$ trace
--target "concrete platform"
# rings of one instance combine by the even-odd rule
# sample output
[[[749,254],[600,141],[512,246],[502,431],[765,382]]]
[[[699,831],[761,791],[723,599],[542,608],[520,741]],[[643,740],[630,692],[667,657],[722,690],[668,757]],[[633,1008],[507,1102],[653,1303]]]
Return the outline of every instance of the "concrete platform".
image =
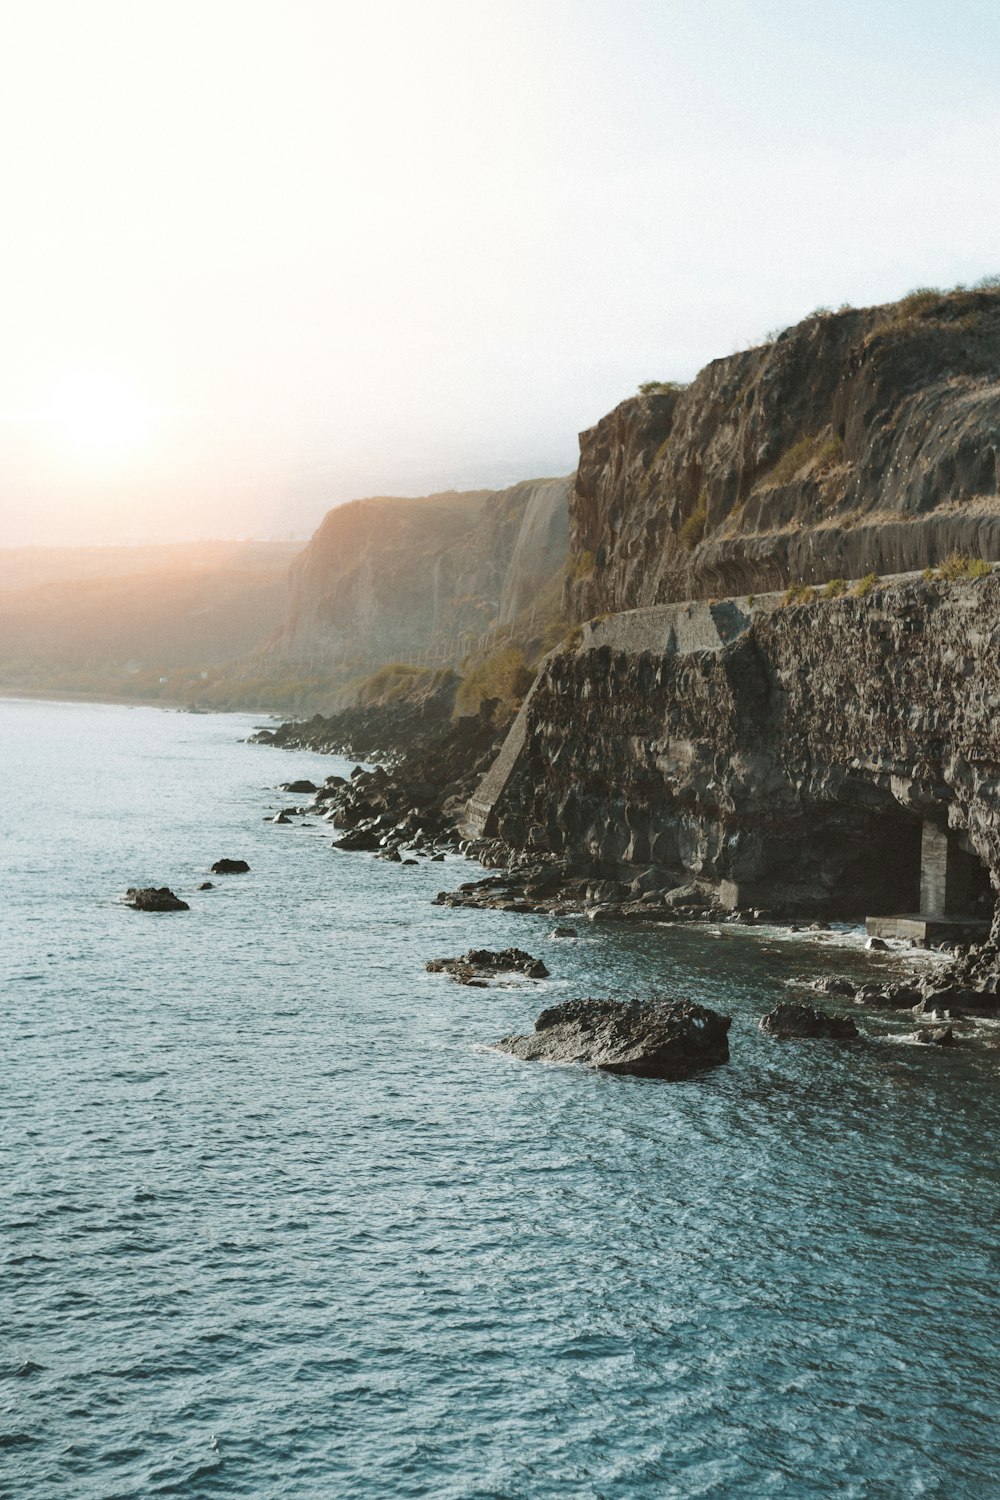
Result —
[[[892,938],[911,942],[919,946],[927,946],[942,942],[954,943],[980,941],[989,936],[991,921],[972,917],[944,916],[929,917],[917,913],[893,916],[876,916],[866,918],[866,929],[870,935],[886,939]]]

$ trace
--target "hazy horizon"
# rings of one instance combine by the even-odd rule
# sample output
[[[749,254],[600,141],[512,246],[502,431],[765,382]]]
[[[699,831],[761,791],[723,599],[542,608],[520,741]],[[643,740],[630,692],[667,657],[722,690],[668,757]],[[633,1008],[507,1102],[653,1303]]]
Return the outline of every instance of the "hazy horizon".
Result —
[[[155,5],[98,0],[85,7],[43,0],[4,16],[0,104],[10,148],[0,171],[9,230],[3,247],[4,337],[0,362],[0,545],[122,545],[206,538],[307,538],[331,505],[362,495],[495,487],[575,468],[578,434],[647,379],[689,379],[702,365],[826,305],[887,302],[918,285],[973,281],[1000,268],[999,10],[985,1],[806,4],[635,0],[513,0],[501,11],[478,0],[381,1],[359,11],[335,0]]]

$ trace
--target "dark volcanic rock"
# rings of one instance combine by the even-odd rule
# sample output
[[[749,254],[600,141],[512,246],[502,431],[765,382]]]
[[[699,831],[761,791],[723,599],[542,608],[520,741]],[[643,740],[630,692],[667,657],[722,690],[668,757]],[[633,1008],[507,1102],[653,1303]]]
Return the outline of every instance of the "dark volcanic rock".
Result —
[[[273,742],[283,746],[387,759],[371,769],[356,765],[349,780],[333,775],[315,794],[313,807],[339,831],[333,846],[346,851],[381,852],[394,861],[393,849],[422,850],[431,857],[442,858],[440,845],[457,846],[456,822],[473,787],[493,757],[506,726],[497,720],[498,706],[493,699],[476,714],[452,719],[456,679],[450,672],[438,687],[411,701],[344,710],[326,719],[318,715],[306,723],[287,723],[274,732]]]
[[[819,919],[901,914],[918,910],[922,821],[934,826],[970,864],[961,914],[985,922],[1000,888],[1000,746],[995,727],[1000,688],[1000,545],[1000,286],[943,295],[924,293],[894,305],[813,316],[767,345],[712,362],[687,389],[653,389],[627,401],[581,437],[581,459],[573,495],[567,605],[578,626],[547,659],[493,767],[473,793],[463,826],[469,838],[497,841],[514,851],[574,860],[591,876],[628,880],[641,896],[692,882],[715,890],[724,907]],[[605,917],[632,916],[630,901],[605,897]]]
[[[250,867],[246,861],[241,859],[223,858],[214,863],[211,867],[211,874],[230,874],[245,873],[249,871]]]
[[[858,1029],[851,1017],[825,1014],[804,1003],[782,1002],[760,1020],[760,1028],[771,1035],[781,1039],[802,1038],[824,1038],[842,1040],[853,1040],[859,1037]]]
[[[201,882],[198,887],[199,890],[210,890],[215,888],[213,882],[209,881]]]
[[[597,619],[584,627],[577,645],[549,655],[498,757],[471,797],[463,827],[471,839],[501,845],[518,856],[562,860],[595,879],[656,869],[673,886],[686,870],[697,873],[698,886],[679,896],[681,914],[691,916],[713,886],[724,907],[765,907],[777,916],[856,918],[917,910],[923,821],[939,825],[969,864],[971,913],[990,917],[989,871],[1000,889],[1000,744],[996,732],[996,705],[1000,700],[1000,572],[952,583],[906,577],[883,589],[787,607],[781,597],[659,607]],[[631,914],[633,902],[612,909]]]
[[[469,984],[500,973],[518,973],[534,979],[548,978],[549,972],[544,963],[523,950],[511,948],[502,951],[480,950],[471,950],[457,958],[440,958],[427,961],[425,967],[428,972],[448,972],[458,983]]]
[[[295,794],[307,794],[316,793],[318,789],[316,785],[311,781],[307,779],[302,779],[287,783],[282,783],[280,789]]]
[[[540,1013],[532,1035],[504,1037],[496,1048],[522,1059],[564,1063],[583,1063],[605,1072],[673,1080],[727,1061],[730,1018],[690,1002],[650,1001],[579,1000],[563,1003]]]
[[[137,911],[152,912],[185,911],[190,909],[188,904],[179,898],[167,887],[161,888],[129,888],[124,898],[124,903]]]
[[[580,437],[580,465],[570,502],[571,558],[567,586],[568,611],[575,620],[667,602],[782,590],[789,584],[921,569],[955,552],[1000,557],[996,435],[1000,412],[1000,288],[905,298],[901,303],[811,316],[769,343],[710,362],[689,386],[630,397]]]

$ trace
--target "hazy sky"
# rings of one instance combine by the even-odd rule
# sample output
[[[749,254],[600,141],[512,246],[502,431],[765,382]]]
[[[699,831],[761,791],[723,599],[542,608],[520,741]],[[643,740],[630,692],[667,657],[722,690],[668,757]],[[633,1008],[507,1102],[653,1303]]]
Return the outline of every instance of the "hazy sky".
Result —
[[[679,378],[821,305],[884,301],[920,284],[953,284],[1000,270],[1000,3],[990,0],[451,0],[0,0],[0,307],[0,544],[309,534],[330,504],[355,495],[493,484],[574,467],[577,433],[648,378]]]

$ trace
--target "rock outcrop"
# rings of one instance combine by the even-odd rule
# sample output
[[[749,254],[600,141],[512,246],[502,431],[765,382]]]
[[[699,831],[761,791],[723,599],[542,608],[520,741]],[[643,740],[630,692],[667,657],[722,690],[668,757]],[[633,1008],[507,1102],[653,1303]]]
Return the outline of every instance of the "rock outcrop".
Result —
[[[211,865],[211,874],[237,874],[249,872],[250,867],[247,861],[238,858],[223,857]]]
[[[539,1014],[531,1035],[506,1037],[494,1045],[499,1049],[523,1060],[557,1063],[582,1063],[604,1072],[660,1079],[679,1079],[729,1060],[728,1035],[731,1019],[703,1006],[686,1002],[651,1001],[576,1000],[552,1007]]]
[[[997,561],[1000,552],[1000,288],[947,294],[921,293],[887,306],[814,315],[768,344],[711,362],[688,388],[655,391],[625,401],[582,437],[579,473],[570,501],[571,549],[567,602],[575,619],[672,601],[768,592],[797,581],[812,582],[914,570],[939,563],[954,551]]]
[[[923,824],[929,820],[962,847],[968,863],[970,904],[988,917],[1000,879],[1000,574],[950,584],[912,577],[856,594],[788,605],[780,596],[646,609],[589,622],[573,647],[549,655],[496,761],[470,800],[465,827],[477,851],[495,862],[530,856],[618,882],[644,877],[664,888],[691,881],[726,907],[762,907],[774,912],[850,917],[917,910]]]

